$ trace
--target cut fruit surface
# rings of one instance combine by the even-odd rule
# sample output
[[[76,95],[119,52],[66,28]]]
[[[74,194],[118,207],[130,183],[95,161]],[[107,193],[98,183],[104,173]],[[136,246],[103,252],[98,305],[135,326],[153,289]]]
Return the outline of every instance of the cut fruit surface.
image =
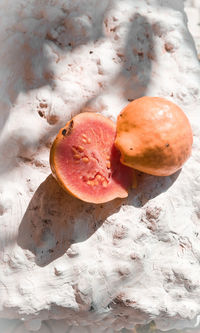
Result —
[[[84,201],[94,203],[103,203],[114,199],[118,197],[123,198],[128,196],[128,189],[131,184],[132,178],[132,170],[120,163],[120,153],[114,145],[116,133],[116,126],[112,121],[99,114],[95,113],[86,112],[79,114],[70,120],[59,132],[51,148],[50,155],[50,163],[53,174],[61,186],[67,191],[76,197]]]

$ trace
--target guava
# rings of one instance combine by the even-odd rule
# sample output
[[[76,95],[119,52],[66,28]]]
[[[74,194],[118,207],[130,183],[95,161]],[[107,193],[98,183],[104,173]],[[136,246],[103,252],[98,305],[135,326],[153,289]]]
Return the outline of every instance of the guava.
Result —
[[[121,162],[125,165],[146,173],[157,176],[168,176],[174,173],[181,168],[191,155],[193,139],[192,129],[189,121],[185,113],[179,106],[172,102],[160,97],[153,97],[145,96],[135,100],[127,105],[120,113],[117,120],[117,133],[115,143],[121,154]]]
[[[132,169],[120,163],[120,151],[115,147],[114,143],[116,135],[116,126],[114,122],[107,118],[97,113],[85,112],[77,115],[70,120],[59,132],[51,147],[50,156],[50,165],[54,176],[60,185],[68,192],[74,196],[84,201],[97,204],[107,202],[116,198],[124,198],[128,196],[128,190],[132,181]]]

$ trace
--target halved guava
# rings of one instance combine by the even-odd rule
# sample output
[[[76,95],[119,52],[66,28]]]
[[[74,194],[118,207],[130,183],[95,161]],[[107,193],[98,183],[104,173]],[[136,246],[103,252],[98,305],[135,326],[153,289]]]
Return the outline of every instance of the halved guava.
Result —
[[[114,145],[116,134],[116,125],[110,120],[99,114],[95,113],[86,112],[79,114],[70,120],[59,132],[51,148],[50,155],[50,163],[53,175],[64,189],[74,196],[84,201],[92,203],[103,203],[114,199],[118,197],[123,198],[128,196],[128,189],[132,181],[132,169],[120,163],[120,153]]]

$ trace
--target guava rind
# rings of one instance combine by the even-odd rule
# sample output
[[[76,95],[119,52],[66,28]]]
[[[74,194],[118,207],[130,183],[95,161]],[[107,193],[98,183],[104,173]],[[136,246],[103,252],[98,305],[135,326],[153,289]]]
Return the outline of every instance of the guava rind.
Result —
[[[121,163],[140,171],[157,176],[168,176],[180,169],[190,156],[193,142],[193,136],[191,126],[188,119],[183,111],[174,103],[163,98],[157,97],[150,97],[146,96],[135,100],[127,105],[122,111],[118,117],[117,122],[117,133],[115,141],[116,147],[120,150],[121,156]]]

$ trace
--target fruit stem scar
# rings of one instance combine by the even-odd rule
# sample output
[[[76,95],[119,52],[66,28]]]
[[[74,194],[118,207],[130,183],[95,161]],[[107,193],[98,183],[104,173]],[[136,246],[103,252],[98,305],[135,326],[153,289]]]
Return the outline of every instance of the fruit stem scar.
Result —
[[[74,125],[74,121],[72,120],[71,120],[67,128],[65,130],[64,128],[62,132],[63,136],[67,135],[68,137],[71,133]]]

